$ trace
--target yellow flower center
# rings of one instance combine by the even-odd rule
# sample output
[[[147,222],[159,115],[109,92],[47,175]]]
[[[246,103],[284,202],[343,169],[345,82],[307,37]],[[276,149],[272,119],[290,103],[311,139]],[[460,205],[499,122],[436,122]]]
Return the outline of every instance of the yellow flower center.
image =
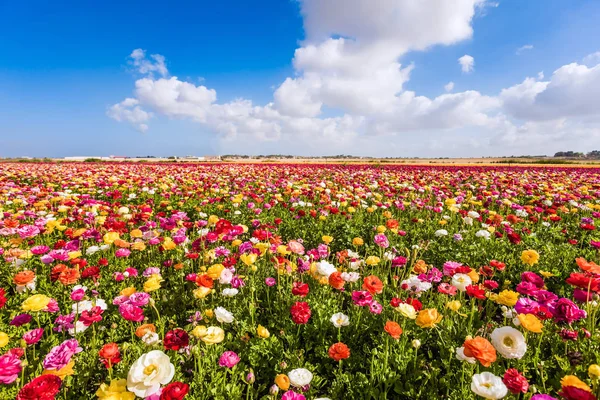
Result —
[[[158,370],[158,367],[154,364],[150,364],[144,368],[143,373],[148,376],[151,375],[154,371]]]
[[[512,338],[507,336],[503,340],[503,344],[507,347],[512,347],[514,344],[514,342]]]

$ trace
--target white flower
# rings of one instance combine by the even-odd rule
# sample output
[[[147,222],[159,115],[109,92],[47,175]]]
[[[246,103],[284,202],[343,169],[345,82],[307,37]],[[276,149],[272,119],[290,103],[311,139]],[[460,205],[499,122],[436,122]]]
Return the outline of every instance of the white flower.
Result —
[[[87,330],[88,326],[87,326],[81,321],[77,321],[74,327],[73,328],[69,328],[68,331],[71,336],[75,336],[75,334],[81,333]]]
[[[143,355],[134,362],[129,371],[127,378],[127,389],[132,392],[138,397],[145,398],[158,392],[162,385],[168,384],[172,379],[174,375],[175,369],[168,356],[163,352],[159,350],[153,350]]]
[[[121,215],[125,214],[129,214],[130,211],[128,207],[123,206],[118,209],[118,214]]]
[[[321,275],[328,277],[333,273],[337,271],[337,270],[334,265],[326,261],[320,261],[317,265],[317,272]]]
[[[232,288],[227,288],[222,290],[222,296],[227,297],[232,297],[236,296],[239,292],[238,289]]]
[[[509,319],[513,318],[515,314],[514,314],[513,310],[505,306],[503,306],[501,307],[502,313],[504,318],[508,318]]]
[[[397,311],[403,316],[410,319],[416,319],[417,315],[416,309],[410,304],[405,303],[401,303],[397,308],[396,306],[396,311]]]
[[[549,227],[551,224],[549,222],[545,221],[543,221],[542,224],[544,227]]]
[[[472,280],[468,275],[460,273],[458,273],[453,276],[451,281],[451,285],[455,287],[462,292],[466,292],[466,287],[472,284]]]
[[[341,275],[342,279],[346,282],[351,283],[358,281],[359,277],[360,279],[360,274],[356,272],[343,272]]]
[[[98,246],[91,246],[86,249],[86,255],[91,255],[99,251],[100,249],[100,247]]]
[[[473,218],[467,216],[463,218],[463,222],[467,225],[473,225]]]
[[[471,364],[475,364],[477,360],[473,357],[469,357],[464,354],[464,347],[459,347],[455,349],[456,354],[456,358],[461,361],[465,361]]]
[[[291,385],[299,388],[304,386],[309,385],[313,378],[313,374],[308,370],[303,368],[299,368],[293,370],[288,373],[288,377],[290,380]]]
[[[353,261],[349,263],[349,267],[354,270],[355,270],[359,269],[364,262],[363,260],[359,260],[357,261]]]
[[[231,281],[233,277],[233,273],[230,269],[226,268],[222,270],[219,279],[219,283],[224,284],[229,284]]]
[[[511,359],[521,359],[527,350],[527,345],[524,337],[522,333],[513,327],[506,326],[494,329],[491,334],[491,342],[497,351],[506,358]]]
[[[515,214],[519,217],[524,218],[528,216],[528,212],[522,209],[519,209],[515,211]]]
[[[339,328],[343,326],[348,326],[349,324],[349,317],[346,315],[342,313],[337,313],[332,316],[330,320],[336,328]]]
[[[214,313],[216,317],[217,321],[221,322],[222,323],[231,323],[235,320],[233,314],[222,307],[218,307],[214,309]]]
[[[151,346],[159,343],[160,342],[158,334],[154,332],[149,331],[144,334],[141,339],[147,346]]]
[[[489,231],[485,230],[478,230],[480,231],[476,232],[476,237],[481,237],[485,239],[490,239],[491,235],[491,234]]]
[[[104,312],[107,308],[107,304],[102,298],[98,298],[94,301],[87,300],[83,300],[79,302],[72,305],[72,307],[73,313],[77,313],[81,314],[84,311],[89,311],[95,306],[96,306],[100,307]]]
[[[401,282],[401,287],[407,287],[407,290],[412,290],[416,293],[424,292],[432,288],[432,284],[426,281],[422,281],[415,275],[410,275],[409,278]]]
[[[480,214],[475,211],[469,211],[467,215],[469,215],[467,216],[473,219],[478,219],[480,216]]]
[[[447,236],[448,235],[448,231],[444,229],[440,229],[440,230],[435,231],[434,235],[437,237]]]
[[[472,375],[471,390],[476,394],[487,399],[501,399],[507,395],[508,389],[502,381],[502,379],[489,372],[482,372],[484,373]]]

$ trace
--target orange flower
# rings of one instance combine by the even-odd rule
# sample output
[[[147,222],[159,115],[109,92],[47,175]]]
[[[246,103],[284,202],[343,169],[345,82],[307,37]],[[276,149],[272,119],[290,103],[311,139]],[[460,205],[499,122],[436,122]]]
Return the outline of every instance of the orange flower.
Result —
[[[34,280],[36,276],[34,272],[29,270],[25,270],[18,273],[17,273],[13,279],[13,281],[16,285],[23,286],[27,285],[28,284]]]
[[[288,376],[284,374],[278,374],[275,379],[275,382],[278,387],[282,390],[288,390],[290,386],[290,380]]]
[[[363,281],[363,285],[362,288],[372,294],[372,295],[382,293],[383,289],[383,285],[382,281],[376,276],[372,275],[371,276],[365,277]]]
[[[204,275],[199,275],[196,279],[196,283],[199,287],[200,286],[208,288],[212,288],[214,283],[212,278],[206,274],[202,274]]]
[[[120,248],[129,248],[131,244],[126,241],[119,238],[120,239],[117,239],[112,243],[116,246]]]
[[[64,286],[74,284],[79,280],[80,274],[77,268],[65,268],[60,274],[58,278],[58,279]]]
[[[493,346],[488,340],[482,337],[478,336],[476,338],[470,339],[465,340],[464,345],[464,352],[465,356],[469,357],[473,357],[477,359],[483,366],[488,367],[494,362],[495,362],[497,357],[495,348]]]
[[[135,334],[137,337],[142,338],[146,333],[151,332],[156,332],[156,327],[152,324],[143,324],[136,329]]]
[[[588,261],[581,257],[576,259],[576,262],[579,267],[584,271],[589,272],[595,274],[600,274],[600,266],[595,263],[591,261],[588,262]]]
[[[334,344],[329,348],[329,349],[328,353],[330,357],[331,358],[336,361],[338,361],[349,358],[350,356],[350,350],[346,344],[339,342]]]
[[[397,220],[393,219],[388,219],[386,222],[386,227],[389,229],[393,229],[398,228],[399,224]]]
[[[393,338],[397,340],[401,337],[400,336],[403,332],[403,331],[399,324],[393,321],[388,320],[385,325],[384,330]]]
[[[345,282],[342,277],[342,274],[338,271],[332,273],[329,277],[329,284],[334,288],[340,290],[344,287]]]

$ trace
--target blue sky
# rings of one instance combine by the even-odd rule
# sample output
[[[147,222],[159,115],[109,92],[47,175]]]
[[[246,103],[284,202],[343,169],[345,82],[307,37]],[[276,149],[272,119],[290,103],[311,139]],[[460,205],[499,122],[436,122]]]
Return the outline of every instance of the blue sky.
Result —
[[[416,19],[404,5],[412,0],[349,0],[343,13],[340,0],[264,0],[259,2],[231,1],[159,2],[0,2],[0,156],[139,155],[145,154],[164,155],[251,153],[398,155],[403,156],[468,156],[549,153],[563,149],[592,150],[589,146],[600,145],[599,116],[592,111],[561,114],[555,110],[578,108],[577,100],[596,101],[598,93],[577,92],[575,101],[559,91],[572,95],[574,88],[551,78],[554,71],[575,62],[583,68],[567,75],[591,88],[600,87],[594,56],[585,68],[582,59],[600,50],[600,2],[592,0],[459,1],[465,5],[440,16],[444,26],[426,19],[407,32],[395,31],[405,18]],[[180,90],[182,82],[215,91],[215,98],[182,103],[179,97],[171,105],[160,99],[166,91],[136,92],[137,82],[157,82],[161,79]],[[148,60],[153,53],[165,56],[168,75],[140,73],[128,57],[134,49],[143,49]],[[535,77],[544,70],[536,95],[540,103],[522,102],[530,98],[519,89],[510,99],[500,95],[502,90],[521,84],[526,77]],[[125,117],[126,106],[112,113],[106,111],[126,98],[135,98],[136,106],[151,116],[133,120]],[[397,63],[414,66],[408,78],[394,72],[385,77],[396,90],[387,91],[376,77]],[[338,34],[347,39],[337,55],[343,66],[323,65],[326,43],[341,45]],[[380,28],[361,16],[360,7],[370,3],[373,22],[393,13],[399,21],[385,21]],[[467,53],[475,59],[474,71],[463,73],[457,59]],[[420,97],[414,106],[397,100],[404,94],[413,92]],[[296,49],[302,52],[312,47],[318,52],[293,61]],[[253,106],[236,104],[235,116],[223,111],[242,98]],[[443,98],[447,82],[453,82],[452,99]],[[422,1],[418,7],[435,7],[438,0]],[[526,44],[534,47],[517,56],[516,50]],[[364,98],[347,94],[366,89]],[[531,151],[531,143],[540,143],[539,151]],[[292,91],[282,86],[288,77]],[[298,92],[307,93],[301,100],[295,98]],[[371,104],[390,111],[373,110]],[[141,124],[149,128],[140,134]]]

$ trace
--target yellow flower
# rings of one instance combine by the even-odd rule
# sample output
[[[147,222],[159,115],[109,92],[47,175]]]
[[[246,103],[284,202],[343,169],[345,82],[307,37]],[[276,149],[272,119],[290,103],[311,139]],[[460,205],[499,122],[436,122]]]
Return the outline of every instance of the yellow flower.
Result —
[[[241,245],[242,243],[243,242],[239,239],[235,239],[237,240],[232,241],[232,243],[231,243],[233,247],[237,247]]]
[[[329,244],[335,239],[331,236],[325,235],[323,237],[322,235],[322,240],[325,244]]]
[[[211,215],[210,217],[209,215],[208,222],[211,226],[212,225],[216,224],[219,220],[220,219],[219,217],[215,215]]]
[[[383,233],[385,232],[387,228],[385,226],[381,225],[378,225],[376,229],[378,233]]]
[[[538,252],[534,250],[526,250],[522,252],[521,257],[522,262],[530,266],[534,265],[534,264],[538,263],[540,257]]]
[[[164,249],[165,250],[171,250],[175,249],[177,245],[175,243],[170,237],[165,237],[164,242],[163,240],[162,246]]]
[[[283,256],[291,254],[292,253],[288,250],[286,245],[281,245],[277,246],[277,253]]]
[[[80,251],[73,251],[68,253],[69,259],[70,260],[72,260],[78,258],[82,256],[82,252]]]
[[[364,244],[364,240],[363,239],[359,237],[355,237],[352,241],[352,244],[355,246],[362,246]]]
[[[376,256],[369,256],[365,261],[367,265],[372,266],[379,264],[380,260],[380,258]]]
[[[595,380],[599,378],[600,376],[600,365],[594,364],[593,364],[589,366],[588,370],[588,374],[591,379]]]
[[[201,286],[199,287],[193,291],[193,294],[196,299],[202,299],[209,295],[212,291],[211,289],[203,286]]]
[[[212,326],[207,329],[207,331],[205,335],[201,337],[201,340],[207,344],[216,344],[222,342],[224,339],[224,330],[219,327]]]
[[[207,275],[214,280],[219,279],[220,276],[222,272],[225,268],[222,264],[215,264],[210,267],[209,267],[207,271]]]
[[[518,314],[518,318],[522,327],[527,330],[531,332],[537,333],[541,333],[543,328],[543,324],[535,315],[531,314]]]
[[[9,338],[7,334],[3,332],[0,332],[0,348],[2,348],[6,346],[9,342]]]
[[[128,297],[135,293],[136,293],[136,288],[132,286],[131,286],[121,290],[119,294],[122,296],[124,296]]]
[[[203,337],[207,334],[208,330],[207,330],[206,326],[202,325],[197,325],[191,332],[191,334],[195,337],[199,339]]]
[[[512,307],[516,304],[519,297],[519,293],[509,290],[503,290],[503,291],[499,293],[496,299],[496,303],[510,307]]]
[[[139,229],[135,229],[130,232],[130,236],[133,238],[142,238],[143,236],[143,232]]]
[[[406,303],[401,303],[397,308],[396,306],[395,310],[400,313],[403,317],[411,319],[415,319],[417,317],[417,313],[415,309],[412,305]]]
[[[74,374],[73,366],[74,366],[75,361],[71,360],[67,365],[62,368],[58,370],[44,370],[41,375],[54,375],[58,376],[63,381],[66,376],[70,376]]]
[[[278,387],[282,390],[288,390],[290,386],[290,380],[288,376],[284,374],[278,374],[275,379],[275,382]]]
[[[585,383],[580,380],[580,379],[573,375],[568,375],[564,377],[563,377],[560,382],[562,387],[570,386],[571,387],[575,387],[591,393],[591,388]]]
[[[41,311],[46,308],[49,303],[51,299],[49,297],[42,294],[38,294],[31,296],[25,300],[22,304],[22,310],[25,311],[35,311],[33,312]]]
[[[261,253],[263,256],[270,247],[270,244],[260,242],[256,244],[255,245],[254,247],[258,249]]]
[[[240,256],[240,259],[245,265],[250,266],[255,263],[257,259],[257,255],[254,253],[245,253]]]
[[[261,325],[258,325],[257,329],[257,333],[259,337],[263,338],[267,338],[270,337],[270,333],[269,333],[268,329]]]
[[[161,287],[161,283],[163,280],[161,276],[157,274],[153,274],[144,284],[144,291],[148,293],[157,290]]]
[[[447,221],[445,220],[440,220],[439,223],[439,225],[446,225],[447,223]]]
[[[119,239],[119,233],[117,232],[108,232],[103,236],[103,240],[105,244],[112,244],[115,240]]]
[[[347,210],[348,213],[352,213],[356,212],[356,209],[353,207],[348,207]]]
[[[206,318],[210,319],[213,318],[214,314],[214,311],[211,309],[206,309],[205,311],[204,309],[204,314]]]
[[[135,250],[142,251],[146,249],[146,246],[143,241],[137,241],[132,244],[131,249]]]
[[[461,304],[460,301],[456,300],[452,301],[450,301],[446,304],[446,308],[447,308],[455,312],[456,312],[461,308]]]
[[[111,381],[110,386],[103,383],[97,391],[96,395],[99,399],[106,400],[135,400],[135,394],[127,391],[127,381],[124,379],[120,379]]]
[[[473,283],[474,284],[479,282],[480,277],[476,270],[472,269],[467,275],[470,277]]]
[[[541,275],[546,278],[554,277],[555,275],[553,273],[546,271],[541,270],[539,271],[540,275]]]
[[[436,309],[426,309],[419,312],[415,321],[418,326],[422,328],[431,328],[435,327],[437,323],[441,321],[443,317]]]

